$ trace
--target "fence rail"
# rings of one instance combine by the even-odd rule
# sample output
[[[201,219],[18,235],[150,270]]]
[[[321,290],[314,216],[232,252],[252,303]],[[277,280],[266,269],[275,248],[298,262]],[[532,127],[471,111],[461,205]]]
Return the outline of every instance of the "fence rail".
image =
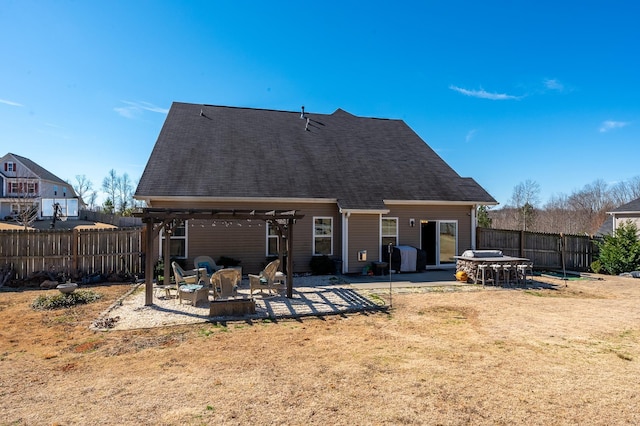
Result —
[[[476,237],[476,248],[481,249],[501,249],[505,255],[520,257],[531,259],[537,269],[565,269],[575,271],[587,271],[592,263],[597,257],[598,253],[597,238],[585,235],[571,235],[544,233],[537,233],[525,231],[492,229],[488,228],[477,228]]]
[[[26,279],[36,272],[63,273],[71,277],[77,277],[97,273],[107,274],[118,273],[140,274],[143,268],[142,260],[143,244],[142,227],[121,229],[84,229],[62,230],[0,230],[0,267],[9,266],[15,272],[15,279]]]

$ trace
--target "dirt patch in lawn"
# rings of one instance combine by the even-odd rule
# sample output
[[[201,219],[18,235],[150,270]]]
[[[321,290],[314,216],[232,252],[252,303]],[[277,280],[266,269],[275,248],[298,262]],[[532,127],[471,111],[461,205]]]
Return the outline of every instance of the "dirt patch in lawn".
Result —
[[[94,287],[105,296],[95,303],[57,311],[33,311],[29,305],[44,291],[0,292],[0,424],[286,424],[640,424],[640,307],[640,279],[608,277],[602,280],[564,283],[549,279],[552,288],[433,292],[393,294],[393,308],[387,313],[364,313],[295,320],[211,323],[138,330],[93,332],[88,327],[107,307],[131,288],[126,284]],[[382,290],[377,296],[386,300],[389,294]]]

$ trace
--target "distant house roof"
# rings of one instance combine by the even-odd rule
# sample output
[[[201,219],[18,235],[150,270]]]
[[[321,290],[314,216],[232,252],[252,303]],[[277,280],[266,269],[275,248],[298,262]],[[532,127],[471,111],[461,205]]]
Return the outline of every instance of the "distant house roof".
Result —
[[[639,198],[620,206],[613,210],[608,213],[607,217],[602,225],[598,230],[597,235],[611,235],[613,232],[613,218],[617,213],[636,214],[640,215],[640,198]]]
[[[596,233],[596,235],[600,236],[605,235],[611,235],[613,232],[613,216],[608,214],[605,220]]]
[[[638,198],[615,209],[610,212],[611,213],[640,213],[640,198]]]
[[[243,198],[276,199],[333,199],[344,209],[384,209],[384,200],[444,202],[463,202],[485,204],[497,204],[494,198],[472,179],[461,177],[448,165],[413,131],[401,120],[356,117],[340,109],[329,115],[294,112],[181,103],[173,103],[139,183],[135,196],[142,199],[203,197],[214,199]]]
[[[33,161],[27,158],[13,153],[9,153],[8,155],[13,157],[40,178],[46,180],[63,185],[67,185],[71,188],[71,185],[39,165]]]

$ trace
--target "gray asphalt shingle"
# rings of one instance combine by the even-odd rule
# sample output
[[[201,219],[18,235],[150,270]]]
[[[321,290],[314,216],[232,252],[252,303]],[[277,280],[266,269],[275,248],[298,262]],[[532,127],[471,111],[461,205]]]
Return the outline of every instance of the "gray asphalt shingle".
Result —
[[[301,119],[301,112],[294,112],[181,103],[176,102],[172,105],[138,186],[135,196],[283,198],[314,198],[337,199],[341,207],[356,209],[379,209],[384,207],[382,200],[421,200],[451,202],[495,203],[495,199],[471,178],[462,178],[435,153],[420,137],[401,120],[356,117],[340,109],[331,114],[306,113],[306,119]]]

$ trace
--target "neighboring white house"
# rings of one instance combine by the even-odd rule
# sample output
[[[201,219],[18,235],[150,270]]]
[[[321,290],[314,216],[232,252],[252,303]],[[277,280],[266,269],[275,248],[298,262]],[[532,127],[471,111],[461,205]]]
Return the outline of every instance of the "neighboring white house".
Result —
[[[640,234],[640,197],[628,203],[623,205],[608,213],[611,217],[611,233],[615,232],[615,231],[620,225],[622,223],[629,221],[634,223],[638,229]]]
[[[29,209],[37,210],[37,219],[43,219],[52,218],[54,214],[54,206],[58,206],[60,216],[77,220],[80,200],[71,185],[29,159],[12,153],[9,153],[0,158],[0,219],[15,216]]]

